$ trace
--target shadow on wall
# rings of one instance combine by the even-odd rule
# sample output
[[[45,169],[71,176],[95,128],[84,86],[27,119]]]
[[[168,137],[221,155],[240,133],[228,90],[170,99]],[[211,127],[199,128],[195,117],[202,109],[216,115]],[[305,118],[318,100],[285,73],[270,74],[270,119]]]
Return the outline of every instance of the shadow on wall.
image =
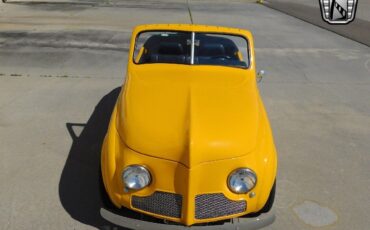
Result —
[[[100,214],[100,208],[105,206],[105,202],[102,201],[100,178],[100,154],[102,143],[108,127],[110,117],[121,88],[118,87],[103,97],[96,107],[93,113],[86,124],[67,123],[66,125],[73,141],[69,154],[62,173],[59,185],[59,194],[60,200],[64,208],[69,214],[74,219],[85,224],[93,226],[99,229],[109,230],[114,229],[120,229],[120,228],[104,220]],[[83,128],[81,134],[77,136],[75,129]]]

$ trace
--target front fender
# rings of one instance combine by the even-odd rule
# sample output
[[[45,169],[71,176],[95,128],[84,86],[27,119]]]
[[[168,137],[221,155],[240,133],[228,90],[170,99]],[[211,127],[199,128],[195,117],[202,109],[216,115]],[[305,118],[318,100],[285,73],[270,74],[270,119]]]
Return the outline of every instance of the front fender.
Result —
[[[113,204],[120,209],[121,206],[119,190],[119,186],[116,182],[117,170],[117,164],[116,160],[118,156],[117,155],[116,146],[119,141],[119,137],[115,126],[116,122],[117,110],[117,104],[112,112],[111,119],[109,125],[108,130],[103,142],[101,154],[101,172],[104,185],[106,191]]]

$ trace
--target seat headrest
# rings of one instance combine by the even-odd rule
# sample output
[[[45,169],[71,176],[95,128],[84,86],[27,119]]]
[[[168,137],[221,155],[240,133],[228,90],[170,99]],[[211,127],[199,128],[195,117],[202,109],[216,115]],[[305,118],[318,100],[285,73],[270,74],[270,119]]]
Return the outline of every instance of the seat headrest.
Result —
[[[182,55],[184,51],[183,48],[182,44],[174,42],[162,42],[159,46],[158,50],[158,54],[167,55]]]
[[[150,55],[150,58],[149,63],[171,63],[184,64],[186,63],[186,59],[185,55],[164,55],[152,54],[154,55]]]
[[[218,43],[209,44],[205,44],[200,47],[199,52],[199,56],[221,56],[225,55],[225,49],[223,45]]]

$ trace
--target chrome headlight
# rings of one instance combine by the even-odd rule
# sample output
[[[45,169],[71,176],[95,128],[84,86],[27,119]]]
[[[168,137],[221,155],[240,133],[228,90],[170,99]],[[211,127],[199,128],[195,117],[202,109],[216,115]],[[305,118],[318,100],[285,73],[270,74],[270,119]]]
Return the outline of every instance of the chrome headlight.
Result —
[[[151,176],[149,172],[144,166],[136,165],[132,165],[125,168],[122,174],[122,179],[126,190],[139,190],[149,185],[151,181]]]
[[[230,174],[228,178],[228,186],[231,191],[238,194],[243,194],[247,193],[255,187],[257,181],[257,177],[255,173],[250,169],[246,168],[240,168],[235,170],[231,173]]]

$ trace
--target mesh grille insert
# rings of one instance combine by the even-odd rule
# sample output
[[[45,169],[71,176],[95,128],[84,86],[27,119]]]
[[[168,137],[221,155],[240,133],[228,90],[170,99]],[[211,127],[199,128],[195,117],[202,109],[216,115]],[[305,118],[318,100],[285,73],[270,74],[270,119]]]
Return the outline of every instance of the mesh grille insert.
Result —
[[[182,196],[178,194],[169,193],[163,192],[155,192],[151,195],[146,197],[132,196],[132,206],[138,209],[149,212],[157,214],[171,217],[180,218],[181,216],[182,202]]]
[[[221,193],[217,193],[213,194],[205,194],[197,195],[195,199],[195,219],[204,219],[213,218],[235,214],[240,213],[246,211],[246,205],[247,207],[246,201],[234,201],[227,198]]]

